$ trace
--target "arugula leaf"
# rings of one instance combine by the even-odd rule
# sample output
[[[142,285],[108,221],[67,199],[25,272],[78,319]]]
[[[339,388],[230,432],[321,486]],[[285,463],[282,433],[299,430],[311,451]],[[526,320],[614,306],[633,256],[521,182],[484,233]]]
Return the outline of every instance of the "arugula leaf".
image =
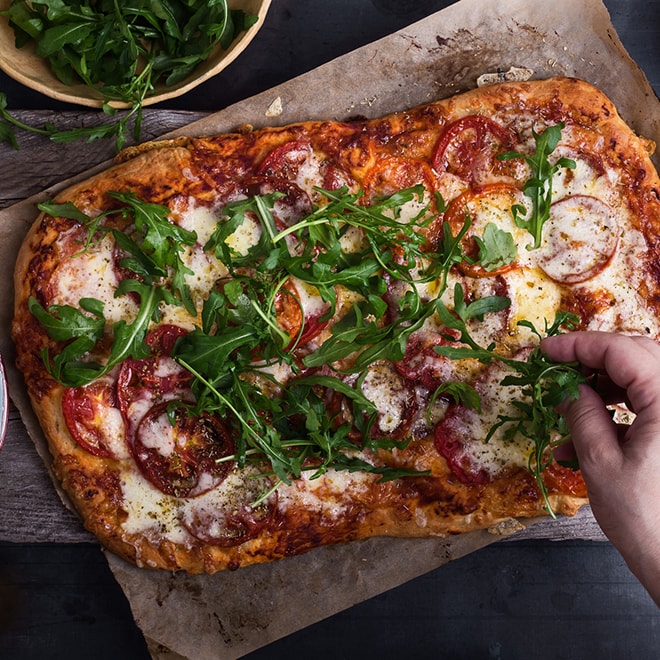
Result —
[[[547,488],[542,477],[543,471],[553,462],[552,450],[569,439],[566,422],[556,408],[565,398],[576,399],[579,393],[579,385],[587,381],[577,363],[552,363],[537,345],[526,360],[513,359],[495,353],[491,348],[481,348],[470,336],[465,322],[462,318],[454,327],[461,330],[461,340],[469,347],[436,346],[435,352],[453,359],[473,358],[487,364],[496,359],[514,372],[501,380],[501,385],[521,387],[522,399],[513,401],[513,405],[518,414],[498,414],[498,420],[488,432],[486,442],[500,429],[504,429],[504,439],[512,440],[517,436],[527,438],[533,442],[533,450],[529,457],[528,466],[545,501],[546,508],[553,518],[554,514],[549,501]],[[551,325],[546,324],[544,335],[550,336],[575,329],[579,320],[575,315],[560,311]],[[540,340],[543,336],[530,321],[523,320],[518,324],[529,328]]]
[[[197,316],[197,310],[184,276],[191,271],[183,263],[179,252],[196,242],[196,234],[169,222],[169,209],[164,206],[144,202],[131,193],[119,193],[110,191],[109,196],[122,203],[121,207],[108,210],[92,219],[72,204],[40,203],[39,209],[56,217],[69,218],[85,226],[89,236],[81,252],[89,249],[97,235],[111,235],[128,256],[120,261],[122,266],[134,272],[137,277],[122,279],[115,292],[115,297],[130,294],[139,297],[140,303],[136,317],[129,322],[121,319],[112,325],[113,344],[106,362],[103,366],[90,361],[88,354],[104,336],[107,321],[103,316],[103,303],[99,300],[84,298],[79,301],[79,307],[53,305],[47,311],[35,300],[30,301],[30,310],[45,328],[51,338],[65,344],[56,356],[43,353],[44,361],[52,376],[68,388],[83,385],[104,374],[129,356],[138,359],[150,353],[144,341],[150,324],[158,319],[160,304],[183,305],[192,315]],[[118,215],[130,221],[134,227],[132,236],[102,223],[111,215]]]
[[[488,223],[485,228],[484,233],[482,238],[475,236],[475,240],[479,248],[478,263],[487,271],[492,271],[510,264],[514,262],[517,256],[517,248],[512,234],[501,229],[493,223]]]
[[[576,166],[575,161],[567,158],[559,158],[553,166],[548,158],[555,150],[561,138],[561,132],[566,125],[562,122],[556,125],[549,126],[539,134],[532,130],[536,148],[534,154],[528,155],[517,152],[507,152],[497,157],[502,160],[523,159],[528,163],[532,171],[532,176],[526,183],[524,187],[524,194],[532,200],[532,212],[530,217],[526,219],[524,208],[516,204],[512,209],[517,226],[527,230],[534,238],[532,245],[527,249],[536,249],[540,247],[542,238],[542,229],[549,216],[552,199],[552,176],[562,168],[572,168]]]
[[[432,403],[436,400],[438,396],[445,394],[451,396],[456,402],[476,411],[481,414],[481,399],[476,389],[467,383],[456,381],[447,381],[436,388],[433,394]]]

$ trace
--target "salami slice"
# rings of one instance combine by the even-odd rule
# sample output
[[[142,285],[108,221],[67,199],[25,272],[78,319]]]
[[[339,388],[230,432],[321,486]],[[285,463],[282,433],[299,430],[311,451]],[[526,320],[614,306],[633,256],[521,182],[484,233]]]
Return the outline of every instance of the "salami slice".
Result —
[[[618,224],[613,212],[607,204],[599,199],[586,195],[572,195],[563,198],[552,205],[549,218],[545,224],[539,262],[540,267],[551,279],[564,284],[575,284],[589,280],[599,274],[609,263],[615,253],[619,238]]]

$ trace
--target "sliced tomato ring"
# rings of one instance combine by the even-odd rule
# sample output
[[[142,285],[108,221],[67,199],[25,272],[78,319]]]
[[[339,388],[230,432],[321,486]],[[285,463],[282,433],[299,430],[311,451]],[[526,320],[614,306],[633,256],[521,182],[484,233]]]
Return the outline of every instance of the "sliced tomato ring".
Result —
[[[539,252],[539,264],[542,269],[551,279],[564,284],[577,284],[588,280],[599,274],[610,262],[617,248],[619,237],[618,223],[614,212],[606,203],[592,196],[584,195],[569,195],[552,204],[549,217],[543,228],[543,239]]]
[[[449,409],[443,421],[437,425],[434,434],[434,442],[436,449],[445,459],[453,475],[462,483],[474,485],[484,485],[490,483],[493,479],[493,475],[485,468],[474,461],[469,450],[470,442],[467,435],[469,429],[465,427],[464,407],[453,404]]]
[[[294,140],[279,145],[275,147],[263,158],[256,171],[257,175],[272,177],[280,177],[287,180],[293,181],[297,178],[301,168],[313,157],[313,150],[309,141],[305,140]]]
[[[513,132],[496,121],[480,115],[470,115],[454,121],[445,128],[435,148],[432,158],[432,165],[436,172],[447,172],[474,184],[485,182],[495,176],[507,174],[518,168],[518,164],[510,165],[508,161],[501,161],[496,158],[499,154],[512,150],[515,143]]]
[[[257,176],[275,177],[293,182],[313,198],[318,194],[312,188],[319,187],[329,190],[337,190],[342,187],[346,187],[350,190],[355,189],[356,183],[353,177],[337,163],[315,152],[310,142],[306,140],[292,140],[275,147],[266,155],[257,168],[256,172]]]
[[[152,407],[144,416],[137,427],[133,443],[133,454],[138,466],[146,478],[165,494],[183,498],[196,497],[218,486],[233,467],[233,461],[223,459],[234,454],[234,444],[229,430],[217,416],[204,413],[198,416],[191,416],[182,402],[162,402]]]
[[[239,545],[255,537],[276,519],[278,500],[277,491],[272,491],[265,500],[255,504],[262,494],[272,489],[269,478],[259,476],[256,471],[252,474],[247,474],[243,469],[244,479],[235,485],[231,476],[227,479],[219,491],[192,500],[187,503],[180,515],[181,522],[191,535],[207,544],[223,547],[230,547]]]
[[[108,377],[104,377],[84,386],[65,389],[62,400],[62,409],[66,426],[77,444],[93,455],[105,458],[121,458],[123,453],[118,447],[122,447],[125,437],[125,427],[118,405],[114,380]]]
[[[302,296],[300,287],[293,281],[289,279],[278,292],[275,299],[275,305],[276,317],[279,327],[287,333],[291,339],[290,347],[303,346],[320,334],[327,325],[328,321],[321,321],[321,318],[329,308],[328,304],[320,300],[320,296],[314,296],[314,304],[311,304],[309,295]]]
[[[170,356],[178,339],[186,335],[188,331],[180,326],[172,324],[164,324],[157,327],[148,334],[145,339],[145,343],[150,347],[153,356]]]
[[[193,397],[190,387],[192,375],[169,356],[177,339],[186,334],[186,330],[178,326],[166,324],[157,328],[147,335],[146,342],[152,350],[152,356],[140,359],[127,359],[121,365],[117,379],[117,393],[118,405],[126,423],[128,443],[131,447],[135,432],[144,414],[154,405],[162,401],[181,399],[191,402]]]
[[[313,207],[310,197],[303,189],[294,182],[282,178],[263,176],[257,176],[244,179],[247,196],[266,195],[276,192],[284,195],[275,201],[272,212],[275,223],[278,229],[283,229],[296,223],[312,211]]]
[[[543,482],[551,493],[555,492],[572,495],[578,497],[587,497],[587,492],[586,485],[580,471],[572,468],[563,466],[554,461],[542,472],[542,478]]]
[[[436,177],[427,162],[394,156],[388,156],[379,159],[368,171],[362,182],[366,201],[370,202],[379,197],[388,196],[417,185],[422,184],[428,193],[432,193],[435,189]]]
[[[433,349],[438,346],[453,344],[439,333],[426,333],[421,331],[412,334],[407,343],[405,355],[403,360],[393,363],[398,372],[410,381],[421,384],[430,391],[434,391],[441,385],[447,382],[465,380],[469,373],[461,373],[461,362],[440,355]],[[458,332],[448,330],[447,332],[453,332],[458,340]]]
[[[528,204],[522,191],[514,186],[502,183],[479,187],[465,192],[453,200],[444,214],[444,220],[449,226],[454,237],[458,236],[468,219],[470,225],[462,241],[463,253],[472,260],[477,261],[479,254],[479,248],[474,236],[482,238],[488,224],[492,223],[503,231],[511,233],[515,237],[522,234],[524,240],[532,240],[516,226],[512,210],[515,205],[524,206]],[[488,270],[478,263],[463,261],[459,264],[460,271],[471,277],[490,277],[502,274],[520,266],[517,259],[510,263]],[[518,252],[520,257],[521,251],[519,247]]]

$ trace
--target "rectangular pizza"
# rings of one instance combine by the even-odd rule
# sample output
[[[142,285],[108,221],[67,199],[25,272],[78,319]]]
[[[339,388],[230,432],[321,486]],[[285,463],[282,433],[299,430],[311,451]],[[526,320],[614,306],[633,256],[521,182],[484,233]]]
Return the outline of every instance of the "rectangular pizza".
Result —
[[[495,84],[380,118],[305,122],[274,128],[243,127],[224,135],[149,143],[123,151],[113,166],[44,203],[21,248],[16,264],[14,334],[19,368],[52,453],[54,471],[85,524],[107,548],[140,566],[207,574],[298,554],[320,546],[375,536],[424,537],[465,533],[518,518],[575,513],[588,499],[578,466],[558,462],[553,452],[570,438],[557,405],[588,379],[577,364],[552,364],[538,346],[544,336],[588,328],[660,339],[660,183],[650,157],[655,145],[632,132],[603,93],[581,79],[553,79]]]

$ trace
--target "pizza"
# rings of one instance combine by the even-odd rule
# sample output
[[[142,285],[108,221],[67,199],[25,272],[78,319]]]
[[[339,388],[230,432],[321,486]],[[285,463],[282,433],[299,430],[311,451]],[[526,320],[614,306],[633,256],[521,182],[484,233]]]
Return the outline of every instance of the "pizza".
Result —
[[[122,152],[112,167],[63,191],[41,207],[16,259],[14,335],[18,364],[53,457],[53,471],[86,525],[106,547],[139,566],[203,574],[278,559],[326,545],[377,536],[424,537],[459,534],[537,515],[573,515],[588,499],[578,466],[558,463],[553,451],[569,437],[556,405],[589,377],[576,364],[551,364],[538,347],[542,336],[587,328],[660,338],[660,184],[650,159],[654,144],[633,134],[601,91],[578,79],[554,79],[494,84],[380,118],[303,122],[281,127],[242,127],[231,134],[148,143]]]

